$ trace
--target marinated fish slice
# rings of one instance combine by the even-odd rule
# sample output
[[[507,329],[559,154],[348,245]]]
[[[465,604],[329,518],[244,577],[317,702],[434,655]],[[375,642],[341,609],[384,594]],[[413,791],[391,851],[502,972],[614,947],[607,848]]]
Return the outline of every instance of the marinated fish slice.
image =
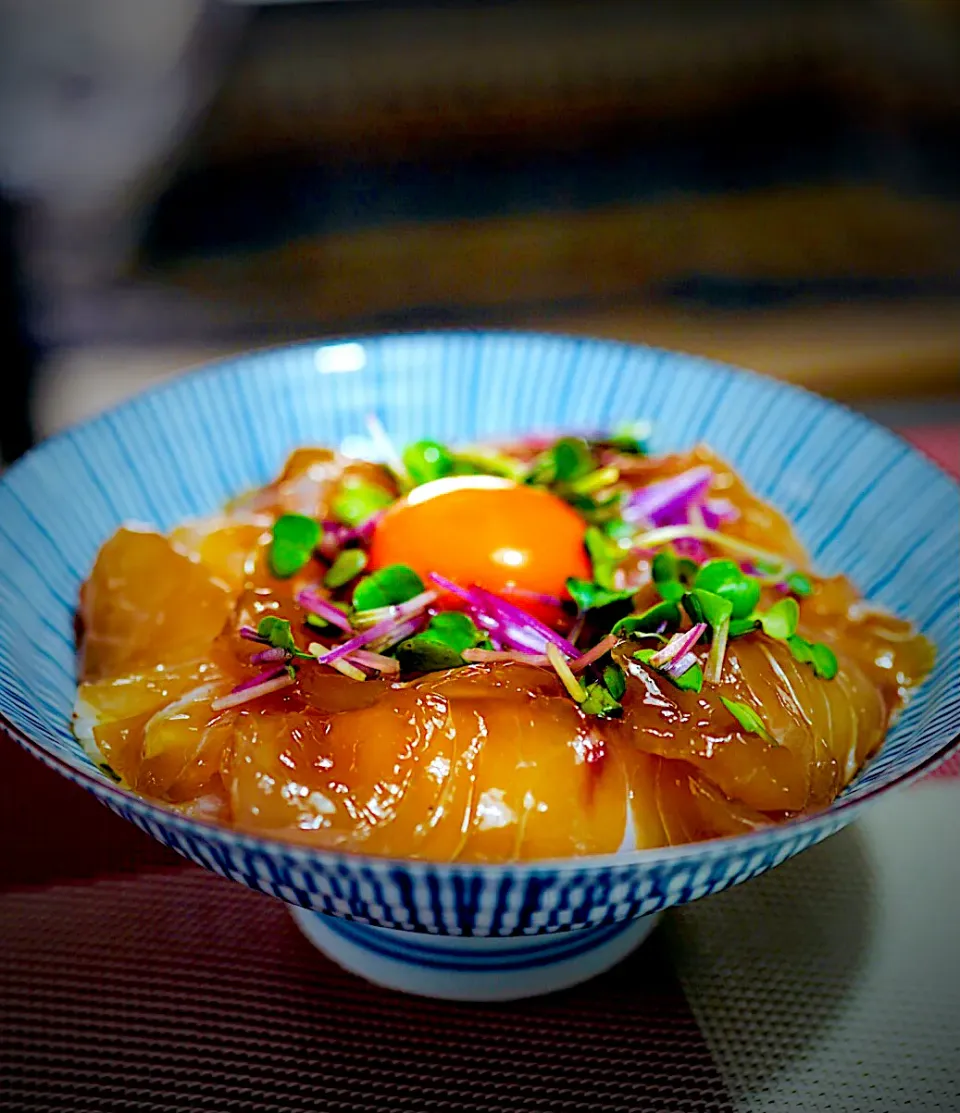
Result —
[[[772,822],[770,818],[726,797],[702,775],[685,763],[663,759],[654,759],[657,763],[654,778],[656,800],[666,843],[676,845],[721,837],[747,834]]]
[[[864,756],[881,744],[889,715],[878,692],[855,662],[841,656],[837,676],[829,681],[818,678],[811,666],[798,663],[785,644],[757,634],[737,639],[728,650],[721,684],[695,692],[678,690],[669,680],[620,653],[631,673],[624,702],[624,719],[612,729],[642,751],[688,762],[700,769],[726,796],[760,812],[794,812],[829,801],[845,782],[850,750]],[[755,708],[772,740],[744,730],[722,702],[721,697]]]
[[[187,692],[155,713],[144,726],[140,764],[132,784],[137,791],[176,803],[190,800],[203,795],[218,784],[222,750],[232,741],[236,711],[212,711],[211,701],[230,690],[233,680],[220,677]]]
[[[236,595],[255,574],[261,564],[270,541],[273,519],[268,515],[243,514],[234,516],[220,515],[180,526],[171,533],[170,540],[177,551],[200,563],[217,584]]]
[[[123,528],[102,547],[92,571],[81,592],[80,616],[83,630],[81,680],[96,680],[138,672],[161,663],[178,663],[202,656],[220,631],[232,605],[231,595],[214,581],[204,567],[176,550],[167,538],[158,533]]]
[[[932,667],[936,648],[908,622],[868,605],[861,599],[848,579],[839,576],[825,579],[814,579],[814,591],[801,608],[800,633],[809,638],[824,641],[838,652],[855,659],[869,680],[879,688],[885,700],[895,706],[901,704]]]

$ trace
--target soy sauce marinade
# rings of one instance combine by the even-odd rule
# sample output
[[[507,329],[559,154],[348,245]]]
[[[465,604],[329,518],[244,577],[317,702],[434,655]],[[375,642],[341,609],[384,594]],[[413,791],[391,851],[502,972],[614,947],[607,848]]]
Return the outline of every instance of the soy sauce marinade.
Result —
[[[298,449],[274,483],[231,504],[220,516],[161,534],[122,529],[104,546],[81,596],[82,666],[75,728],[96,759],[137,792],[248,831],[276,834],[322,846],[401,856],[489,861],[588,854],[680,843],[742,832],[828,804],[881,743],[892,717],[932,665],[932,647],[904,622],[865,606],[847,580],[815,575],[785,518],[755,497],[710,449],[652,458],[636,428],[612,436],[460,451],[423,440],[383,465],[350,460],[324,449]]]

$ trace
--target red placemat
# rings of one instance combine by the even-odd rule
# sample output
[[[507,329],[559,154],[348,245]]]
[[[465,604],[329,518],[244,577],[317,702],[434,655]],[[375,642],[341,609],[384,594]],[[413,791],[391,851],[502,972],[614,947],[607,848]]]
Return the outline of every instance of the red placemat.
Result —
[[[431,1002],[388,993],[341,971],[304,942],[281,904],[198,870],[120,819],[3,738],[0,811],[0,1110],[50,1111],[265,1111],[311,1113],[364,1110],[437,1111],[691,1110],[707,1112],[755,1108],[724,1033],[717,1035],[706,995],[690,970],[688,956],[701,954],[687,911],[680,930],[661,931],[616,969],[585,986],[539,1000],[490,1007]],[[955,473],[960,469],[960,427],[906,432],[909,438]],[[753,1058],[764,1057],[764,1030],[750,1030]],[[723,911],[726,895],[700,904]],[[900,1109],[879,1096],[873,1109]]]

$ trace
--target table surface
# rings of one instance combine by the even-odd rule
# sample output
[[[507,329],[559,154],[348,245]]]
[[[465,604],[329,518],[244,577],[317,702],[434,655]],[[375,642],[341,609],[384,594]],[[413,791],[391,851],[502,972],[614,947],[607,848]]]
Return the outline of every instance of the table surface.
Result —
[[[931,777],[879,803],[855,826],[753,882],[670,913],[648,942],[615,969],[585,986],[531,1002],[477,1006],[419,1000],[376,989],[336,967],[305,943],[281,904],[197,869],[116,816],[3,738],[4,774],[0,791],[0,1109],[40,1111],[323,1111],[566,1110],[831,1111],[956,1110],[960,1093],[960,855],[960,760],[956,756]],[[955,474],[960,472],[960,426],[907,430],[906,435]]]

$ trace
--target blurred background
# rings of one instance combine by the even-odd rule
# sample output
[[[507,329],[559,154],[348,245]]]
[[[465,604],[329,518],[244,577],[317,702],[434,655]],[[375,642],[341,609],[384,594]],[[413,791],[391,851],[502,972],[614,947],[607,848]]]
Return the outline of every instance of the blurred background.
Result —
[[[649,342],[719,357],[808,385],[898,425],[960,420],[960,4],[953,0],[481,0],[439,3],[363,1],[243,3],[224,0],[0,0],[0,320],[6,404],[0,408],[0,438],[8,460],[29,443],[183,367],[232,351],[307,336],[432,327],[535,327]]]

